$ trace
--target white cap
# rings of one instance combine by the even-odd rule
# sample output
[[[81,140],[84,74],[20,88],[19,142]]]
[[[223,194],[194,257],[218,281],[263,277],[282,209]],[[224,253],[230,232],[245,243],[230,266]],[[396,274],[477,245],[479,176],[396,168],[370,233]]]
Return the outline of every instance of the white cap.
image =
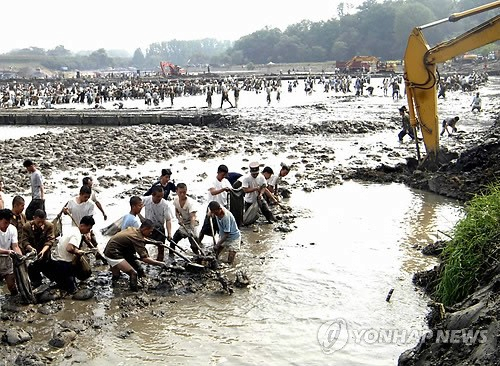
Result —
[[[250,170],[251,172],[253,171],[257,171],[258,173],[260,164],[257,162],[251,162],[249,165]]]

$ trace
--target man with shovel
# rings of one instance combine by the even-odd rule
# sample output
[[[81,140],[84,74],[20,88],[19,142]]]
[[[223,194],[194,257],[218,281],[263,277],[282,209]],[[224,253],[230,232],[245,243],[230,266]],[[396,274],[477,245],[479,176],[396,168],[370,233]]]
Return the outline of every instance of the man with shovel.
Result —
[[[228,173],[228,167],[222,163],[217,170],[217,174],[215,179],[208,190],[208,202],[216,201],[223,207],[227,208],[228,204],[228,193],[232,187],[228,180],[225,178]],[[199,244],[200,242],[201,244],[205,235],[209,236],[213,236],[218,230],[217,225],[214,218],[211,217],[207,214],[205,217],[204,222],[200,231],[198,239]],[[212,220],[212,223],[209,221]]]
[[[166,237],[169,242],[172,238],[171,233],[171,219],[172,217],[170,207],[164,197],[164,191],[161,185],[157,185],[152,188],[152,192],[151,196],[146,196],[142,198],[145,210],[145,218],[151,220],[156,228],[151,235],[152,239],[164,243]],[[164,246],[158,246],[158,252],[156,260],[160,261],[164,261]],[[165,226],[166,228],[166,234],[165,231]]]
[[[122,272],[129,274],[129,280],[130,288],[133,292],[138,290],[138,272],[142,270],[138,266],[136,253],[138,254],[140,261],[149,264],[165,267],[165,263],[151,258],[145,246],[147,244],[151,244],[158,245],[157,241],[149,239],[155,228],[154,224],[150,219],[145,219],[139,228],[130,227],[119,232],[110,238],[104,250],[104,257],[111,266],[112,276],[112,282],[115,286]]]
[[[178,229],[174,234],[173,238],[170,242],[170,248],[174,248],[177,243],[184,238],[188,238],[192,251],[196,254],[200,254],[199,246],[197,241],[198,237],[196,234],[197,227],[198,227],[197,210],[194,200],[187,196],[187,185],[184,183],[178,183],[176,191],[177,195],[174,199],[173,203],[180,227]],[[172,258],[174,254],[171,250],[168,255]]]

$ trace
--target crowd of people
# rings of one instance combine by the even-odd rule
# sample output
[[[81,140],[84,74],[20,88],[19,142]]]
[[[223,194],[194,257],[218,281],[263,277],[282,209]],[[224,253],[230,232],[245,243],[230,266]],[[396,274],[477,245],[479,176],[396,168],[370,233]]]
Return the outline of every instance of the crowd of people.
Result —
[[[226,165],[221,164],[207,186],[207,211],[200,214],[198,204],[188,193],[187,183],[175,183],[171,178],[171,169],[162,169],[159,179],[141,196],[135,195],[129,198],[130,210],[116,222],[103,229],[103,235],[109,227],[119,225],[105,244],[102,236],[94,231],[96,207],[107,220],[107,216],[90,177],[84,177],[78,194],[69,199],[53,221],[49,221],[45,210],[44,177],[32,160],[25,160],[23,165],[29,174],[32,191],[31,200],[25,211],[25,199],[18,194],[13,197],[11,209],[5,207],[5,202],[1,201],[0,214],[0,279],[5,279],[8,290],[13,295],[18,293],[14,273],[14,258],[26,258],[30,253],[34,259],[28,262],[28,274],[32,288],[38,288],[46,279],[70,295],[77,291],[80,278],[78,272],[82,256],[95,255],[97,260],[110,267],[113,287],[117,285],[122,272],[128,276],[131,291],[138,291],[138,279],[145,276],[144,263],[171,270],[179,247],[185,252],[180,243],[186,238],[194,255],[204,255],[207,248],[215,258],[233,265],[240,248],[242,239],[240,227],[256,222],[256,217],[248,218],[249,211],[258,216],[260,211],[270,223],[275,220],[268,205],[279,204],[279,184],[291,169],[283,163],[276,175],[271,167],[266,166],[262,169],[258,162],[250,163],[248,175],[230,171]],[[62,227],[62,217],[69,217],[72,224]],[[213,241],[208,245],[203,243],[205,235],[211,237]],[[205,219],[200,229],[198,217],[205,213]],[[149,254],[151,244],[155,249],[156,259]],[[174,232],[171,227],[174,220],[179,224]]]
[[[146,106],[160,106],[160,103],[169,103],[172,108],[176,97],[204,95],[208,108],[212,108],[214,94],[220,96],[220,107],[222,108],[225,102],[233,108],[237,108],[241,90],[264,94],[268,105],[274,100],[278,103],[282,98],[283,75],[267,76],[252,75],[245,77],[230,76],[215,78],[198,78],[146,80],[132,77],[119,79],[77,79],[37,80],[22,82],[7,82],[0,86],[0,108],[27,108],[31,107],[52,108],[57,105],[77,103],[86,105],[92,108],[102,108],[109,101],[114,108],[122,109],[126,100],[143,100]],[[321,84],[324,92],[352,93],[356,96],[373,95],[376,88],[371,84],[370,74],[362,73],[342,73],[328,74],[323,73],[315,75],[308,75],[301,79],[297,76],[288,81],[287,90],[290,93],[297,90],[303,90],[308,96]],[[450,74],[443,77],[438,83],[439,97],[444,98],[448,90],[459,90],[468,91],[475,90],[479,84],[488,80],[487,72],[479,73],[474,72],[469,75]],[[393,99],[400,99],[404,83],[401,75],[393,74],[383,78],[381,88],[384,96],[391,94]]]
[[[159,106],[164,103],[174,106],[175,98],[187,96],[204,95],[207,107],[212,108],[214,95],[218,95],[220,99],[220,108],[226,103],[233,108],[237,108],[241,90],[265,94],[265,99],[269,105],[274,101],[279,102],[282,96],[283,82],[282,76],[262,76],[252,75],[247,77],[228,76],[219,78],[167,79],[147,80],[134,78],[118,79],[88,79],[35,80],[23,82],[6,82],[0,86],[0,108],[53,108],[60,105],[83,104],[90,108],[109,108],[122,109],[129,100],[142,100],[146,106]],[[370,74],[336,74],[328,75],[323,73],[318,75],[310,75],[300,79],[296,76],[288,81],[287,89],[289,93],[303,90],[307,96],[318,90],[321,84],[324,92],[347,93],[353,93],[357,96],[363,95],[365,90],[372,96],[375,89],[370,83]],[[389,86],[395,88],[401,84],[401,76],[394,75],[383,81],[384,96]],[[355,88],[351,91],[353,83]]]

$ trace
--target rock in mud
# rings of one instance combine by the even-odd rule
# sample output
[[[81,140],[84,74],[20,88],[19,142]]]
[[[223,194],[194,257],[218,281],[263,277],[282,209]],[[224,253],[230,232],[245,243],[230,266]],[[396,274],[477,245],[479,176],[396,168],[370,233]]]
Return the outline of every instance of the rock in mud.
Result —
[[[72,299],[77,300],[86,300],[90,299],[94,297],[94,293],[92,290],[88,289],[84,288],[86,289],[81,289],[75,293],[72,297]]]
[[[45,291],[44,291],[37,296],[37,299],[38,303],[44,303],[55,300],[58,300],[62,298],[62,296],[61,292],[57,289],[49,289]]]
[[[127,330],[122,332],[117,335],[119,338],[124,339],[128,338],[130,335],[134,333],[134,331],[132,330]]]
[[[433,293],[437,285],[439,278],[438,279],[439,271],[439,266],[435,266],[434,268],[415,273],[412,280],[415,285],[423,288],[426,293],[431,294]]]
[[[26,342],[32,339],[32,335],[28,332],[22,329],[10,329],[2,336],[2,341],[6,343],[11,346]]]
[[[422,249],[422,254],[427,255],[433,256],[437,256],[441,254],[446,245],[447,242],[441,240],[434,243],[432,243],[426,246]]]
[[[6,302],[1,306],[1,310],[4,312],[17,313],[22,311],[22,307],[15,303],[11,302]]]
[[[60,323],[60,326],[65,329],[73,330],[74,331],[78,334],[82,332],[87,329],[87,325],[85,325],[83,321],[78,320],[75,320],[71,321],[64,321]]]
[[[18,366],[45,366],[46,364],[40,356],[33,354],[30,354],[26,355],[18,355],[14,363],[14,364]]]
[[[247,287],[250,285],[250,281],[246,273],[240,270],[236,274],[236,279],[233,285],[239,288]]]
[[[62,348],[64,347],[75,339],[77,335],[75,331],[68,329],[64,329],[49,341],[49,345],[56,348]]]
[[[226,276],[222,275],[218,270],[216,273],[216,278],[219,282],[226,293],[230,295],[234,292],[230,285],[229,281]]]

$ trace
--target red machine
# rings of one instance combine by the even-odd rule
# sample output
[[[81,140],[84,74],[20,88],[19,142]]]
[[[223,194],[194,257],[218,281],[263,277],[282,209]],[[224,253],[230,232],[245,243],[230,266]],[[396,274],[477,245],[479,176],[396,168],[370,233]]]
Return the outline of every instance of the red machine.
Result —
[[[171,76],[186,75],[187,74],[186,70],[180,67],[169,62],[163,61],[161,62],[160,63],[160,67],[164,76],[167,77],[167,76]]]

